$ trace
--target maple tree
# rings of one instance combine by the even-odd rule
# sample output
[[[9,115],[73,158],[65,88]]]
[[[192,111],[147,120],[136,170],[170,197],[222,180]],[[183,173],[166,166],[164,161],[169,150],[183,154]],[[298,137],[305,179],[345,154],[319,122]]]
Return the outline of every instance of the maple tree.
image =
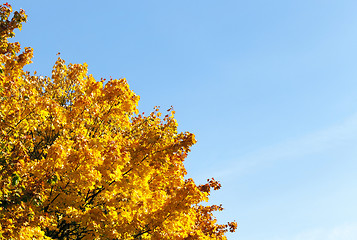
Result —
[[[207,201],[212,189],[216,190],[220,188],[220,184],[212,178],[205,185],[196,185],[193,180],[184,178],[186,172],[183,162],[195,141],[194,135],[188,132],[182,133],[177,132],[177,123],[172,109],[162,118],[158,107],[148,116],[138,113],[137,106],[140,97],[130,90],[125,79],[116,79],[96,81],[93,76],[88,74],[86,64],[67,64],[59,57],[53,68],[51,77],[44,77],[33,75],[23,70],[24,66],[30,63],[33,53],[32,48],[26,48],[21,52],[20,43],[10,43],[8,39],[14,37],[14,29],[20,29],[27,16],[23,10],[13,13],[10,4],[2,4],[0,9],[0,161],[0,239],[226,239],[225,232],[235,232],[237,223],[218,224],[212,212],[222,210],[222,206],[203,206],[202,202]]]

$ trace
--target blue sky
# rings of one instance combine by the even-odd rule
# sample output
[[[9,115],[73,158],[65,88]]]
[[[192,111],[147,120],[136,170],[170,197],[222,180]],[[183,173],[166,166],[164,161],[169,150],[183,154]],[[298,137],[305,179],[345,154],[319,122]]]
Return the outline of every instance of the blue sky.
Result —
[[[226,211],[217,215],[219,222],[237,220],[239,226],[237,234],[228,235],[230,239],[253,240],[357,240],[357,161],[357,81],[357,2],[344,0],[274,1],[253,0],[249,1],[232,0],[128,1],[114,0],[92,1],[39,1],[18,0],[9,2],[15,9],[24,8],[29,16],[28,21],[14,39],[24,46],[32,46],[35,51],[34,63],[27,69],[49,76],[57,53],[69,63],[88,63],[90,72],[97,78],[126,78],[134,91],[142,97],[139,106],[141,111],[150,112],[157,104],[164,110],[174,105],[180,130],[194,132],[199,142],[194,146],[186,164],[190,176],[200,183],[211,177],[219,179],[224,187],[212,195],[212,203],[222,203]]]

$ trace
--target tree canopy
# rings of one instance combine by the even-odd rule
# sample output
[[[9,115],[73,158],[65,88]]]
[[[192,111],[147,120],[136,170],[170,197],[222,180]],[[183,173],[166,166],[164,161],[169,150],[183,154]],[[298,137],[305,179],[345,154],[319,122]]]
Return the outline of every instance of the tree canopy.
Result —
[[[67,64],[59,57],[55,64],[50,77],[38,76],[24,70],[24,66],[30,63],[33,55],[33,50],[27,47],[22,50],[19,43],[10,43],[9,39],[14,36],[14,30],[21,28],[27,17],[23,10],[13,12],[10,4],[2,4],[0,8],[0,155],[0,239],[183,239],[226,239],[225,232],[235,232],[237,223],[218,224],[212,212],[222,210],[222,206],[201,204],[207,201],[211,190],[220,189],[220,183],[211,178],[205,185],[196,185],[193,180],[185,178],[186,171],[183,163],[191,147],[196,141],[194,135],[188,132],[178,133],[173,109],[169,109],[166,115],[162,117],[158,106],[150,115],[140,114],[137,108],[139,97],[130,89],[126,79],[115,79],[96,81],[92,75],[87,74],[87,64]]]

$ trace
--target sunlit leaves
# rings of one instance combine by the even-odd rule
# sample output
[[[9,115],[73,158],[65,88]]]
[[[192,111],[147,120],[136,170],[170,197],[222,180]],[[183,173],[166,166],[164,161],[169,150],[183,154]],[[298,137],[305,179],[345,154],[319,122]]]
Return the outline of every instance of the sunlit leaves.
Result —
[[[114,79],[97,81],[88,73],[86,64],[67,64],[59,57],[54,66],[51,77],[34,76],[22,69],[25,65],[31,63],[32,49],[27,47],[21,52],[19,43],[8,43],[7,39],[13,36],[13,30],[20,27],[27,17],[23,11],[15,12],[10,20],[11,6],[4,4],[0,10],[1,17],[0,96],[0,239],[182,239],[225,239],[224,234],[228,231],[235,231],[237,223],[217,224],[212,212],[222,210],[221,206],[203,206],[199,204],[208,199],[211,189],[218,190],[221,185],[213,179],[208,180],[207,184],[198,186],[192,179],[185,179],[186,171],[183,163],[191,147],[196,141],[193,133],[179,133],[172,108],[163,118],[157,106],[150,115],[138,114],[137,108],[139,97],[131,90],[125,79]]]

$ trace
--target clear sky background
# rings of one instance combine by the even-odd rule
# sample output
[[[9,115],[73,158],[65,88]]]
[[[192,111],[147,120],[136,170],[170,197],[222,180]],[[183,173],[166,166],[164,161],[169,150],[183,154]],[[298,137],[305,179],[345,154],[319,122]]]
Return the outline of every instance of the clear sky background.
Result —
[[[240,224],[237,233],[228,235],[229,239],[258,240],[357,240],[357,18],[357,0],[301,0],[297,1],[270,0],[168,0],[126,0],[78,1],[18,0],[9,2],[16,9],[23,8],[29,16],[28,21],[14,39],[24,46],[34,47],[34,63],[27,69],[48,76],[59,52],[67,63],[88,63],[89,72],[97,78],[127,78],[131,87],[141,98],[139,109],[148,113],[158,104],[165,111],[171,104],[175,108],[180,131],[189,131],[195,133],[198,141],[187,160],[188,176],[203,184],[207,178],[214,177],[222,183],[222,189],[213,194],[211,203],[222,203],[225,211],[217,215],[219,222],[235,220]]]

